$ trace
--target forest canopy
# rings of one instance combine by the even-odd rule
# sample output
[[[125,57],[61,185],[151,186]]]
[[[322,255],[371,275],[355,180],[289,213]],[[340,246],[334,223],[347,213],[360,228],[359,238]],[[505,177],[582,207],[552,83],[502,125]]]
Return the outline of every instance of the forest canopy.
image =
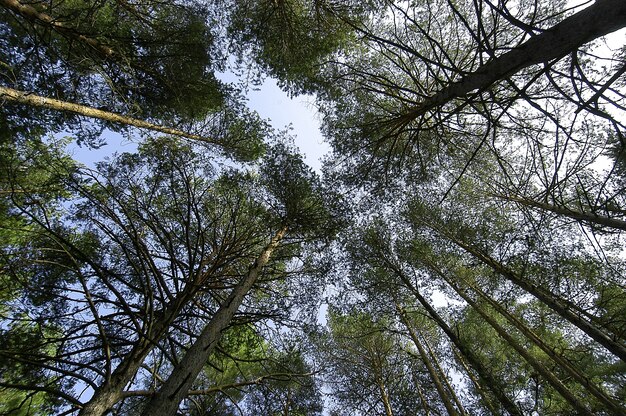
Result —
[[[149,0],[0,0],[0,414],[5,415],[417,415],[626,415],[626,42],[626,3],[622,0],[569,1],[491,0],[313,0],[179,0],[168,2]],[[313,95],[325,140],[331,147],[320,173],[307,166],[289,131],[278,129],[247,106],[246,92],[270,78],[291,96]],[[70,146],[94,153],[113,131],[137,144],[137,151],[120,152],[89,167],[74,158]]]

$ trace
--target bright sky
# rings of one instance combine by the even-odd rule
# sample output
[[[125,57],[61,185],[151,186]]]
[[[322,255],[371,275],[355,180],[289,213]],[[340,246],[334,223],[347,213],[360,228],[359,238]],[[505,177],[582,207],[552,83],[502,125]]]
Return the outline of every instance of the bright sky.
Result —
[[[269,120],[275,129],[282,130],[289,126],[293,127],[291,133],[295,138],[295,142],[305,157],[306,163],[319,173],[321,168],[320,158],[331,148],[324,142],[319,128],[320,124],[314,105],[314,97],[306,96],[291,98],[277,86],[273,79],[267,79],[258,89],[252,90],[248,93],[248,107],[256,111],[264,119]],[[116,152],[134,152],[138,143],[129,141],[120,135],[107,130],[105,134],[106,145],[97,150],[82,148],[75,145],[70,145],[70,150],[76,159],[92,168],[95,162],[100,161]]]
[[[278,87],[273,79],[267,79],[257,91],[250,91],[248,106],[259,114],[263,119],[270,119],[274,128],[281,130],[290,125],[292,126],[296,144],[304,155],[308,165],[320,173],[321,167],[320,158],[331,149],[324,141],[320,129],[320,121],[315,108],[314,97],[310,96],[301,96],[292,99]]]

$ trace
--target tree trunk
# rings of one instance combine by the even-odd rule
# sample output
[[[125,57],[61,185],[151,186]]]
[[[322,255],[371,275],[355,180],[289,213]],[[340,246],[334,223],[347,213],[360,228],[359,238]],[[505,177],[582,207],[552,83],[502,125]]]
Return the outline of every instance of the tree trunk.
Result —
[[[449,279],[445,276],[443,272],[436,267],[432,267],[431,270],[444,279],[456,292],[460,296],[475,310],[480,314],[480,315],[498,334],[502,338],[539,374],[576,410],[578,414],[585,415],[591,413],[566,386],[556,376],[534,357],[511,336],[493,317],[486,312],[462,290]]]
[[[148,403],[143,413],[144,416],[175,416],[179,406],[215,348],[221,337],[222,332],[227,328],[242,302],[245,296],[252,288],[263,268],[268,262],[273,251],[277,248],[287,231],[287,227],[283,227],[275,235],[251,267],[246,275],[236,286],[203,330],[198,338],[189,349],[158,392],[152,398]]]
[[[535,64],[544,63],[565,56],[586,43],[626,26],[626,2],[622,0],[596,0],[595,3],[552,27],[531,38],[521,45],[488,62],[425,100],[402,118],[415,119],[437,107],[443,105],[456,98],[465,96],[474,90],[483,91],[495,83],[508,77],[523,69]]]
[[[573,324],[622,360],[626,362],[626,347],[617,340],[613,339],[599,328],[581,316],[589,315],[573,303],[561,298],[529,281],[525,280],[485,253],[484,253],[473,246],[459,240],[451,238],[453,242],[501,275],[510,281],[534,296],[548,306],[563,318]]]
[[[505,394],[501,383],[497,381],[472,351],[472,350],[463,343],[460,338],[448,325],[444,320],[421,294],[418,289],[414,286],[402,270],[387,262],[391,269],[405,285],[409,289],[431,317],[444,332],[465,358],[471,367],[475,369],[480,378],[500,402],[509,414],[516,416],[523,416],[516,404]]]
[[[420,399],[420,401],[424,410],[424,416],[430,416],[430,408],[425,398],[419,382],[415,376],[415,374],[412,374],[413,383],[417,393]]]
[[[461,365],[472,382],[476,390],[480,396],[485,406],[490,412],[492,415],[496,415],[497,412],[490,398],[484,388],[469,367],[464,358],[457,349],[453,349],[454,354],[458,361]]]
[[[5,87],[0,86],[0,101],[5,100],[20,104],[73,113],[87,117],[94,118],[114,123],[146,129],[162,133],[204,142],[216,145],[223,145],[218,141],[213,139],[171,128],[162,126],[146,121],[91,107],[41,96]]]
[[[79,33],[75,30],[58,21],[53,17],[39,11],[30,5],[24,4],[16,0],[0,0],[0,5],[10,10],[28,20],[35,23],[47,26],[63,35],[79,41],[88,45],[106,57],[115,55],[114,50],[104,45],[97,40]]]
[[[134,377],[147,356],[157,343],[167,332],[172,322],[176,317],[181,308],[193,295],[194,291],[186,289],[174,300],[170,306],[165,309],[155,324],[150,328],[148,333],[137,341],[130,352],[126,355],[110,376],[94,393],[92,397],[82,408],[79,413],[79,416],[102,416],[109,412],[116,403],[124,397],[124,390],[126,386]]]
[[[496,197],[506,200],[518,203],[518,204],[547,211],[573,219],[580,222],[626,231],[626,221],[601,215],[576,211],[569,208],[536,201],[529,198],[512,196],[496,195]]]
[[[382,400],[385,411],[385,415],[388,416],[393,416],[393,413],[390,400],[386,389],[384,384],[381,379],[380,381],[379,379],[378,385],[381,396],[381,400]]]
[[[401,321],[407,330],[413,343],[417,349],[422,360],[426,367],[440,397],[449,415],[454,416],[458,415],[458,413],[454,407],[432,363],[409,321],[404,310],[395,302],[395,306]]]
[[[466,416],[467,414],[463,406],[455,392],[454,388],[450,383],[448,377],[442,368],[427,339],[424,337],[424,343],[430,356],[432,357],[433,361],[435,367],[442,376],[443,381],[447,387],[448,390],[461,415]]]
[[[515,327],[545,353],[566,372],[570,376],[579,383],[616,415],[626,415],[626,410],[617,403],[600,388],[597,386],[569,361],[565,358],[557,354],[553,348],[548,345],[519,319],[513,315],[497,302],[475,285],[471,284],[464,280],[467,285],[475,292],[484,299],[499,313],[503,316]]]

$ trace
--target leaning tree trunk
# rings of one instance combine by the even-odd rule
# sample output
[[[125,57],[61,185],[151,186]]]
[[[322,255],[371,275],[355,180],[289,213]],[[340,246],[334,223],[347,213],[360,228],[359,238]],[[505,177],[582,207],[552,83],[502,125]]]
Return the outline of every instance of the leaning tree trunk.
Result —
[[[158,392],[151,398],[143,412],[143,416],[175,416],[182,400],[183,400],[221,338],[222,333],[229,325],[247,293],[251,290],[262,270],[269,260],[273,252],[278,246],[287,232],[286,226],[277,232],[270,242],[264,249],[243,279],[238,283],[207,325],[206,325],[198,338],[189,349]]]
[[[461,242],[455,242],[460,246],[497,272],[544,303],[562,317],[577,327],[618,357],[622,360],[626,362],[626,347],[617,340],[612,339],[609,335],[583,317],[586,313],[580,310],[578,306],[522,278],[491,257],[473,247]]]
[[[531,207],[550,212],[573,219],[579,222],[626,231],[626,221],[602,215],[591,213],[578,211],[562,206],[555,205],[544,202],[540,202],[533,199],[516,196],[508,196],[499,194],[495,194],[496,197],[504,200],[511,201],[524,206]]]
[[[396,309],[402,323],[406,328],[413,343],[417,349],[422,360],[425,365],[439,395],[447,411],[450,416],[455,416],[459,414],[450,399],[427,353],[410,323],[406,315],[406,311],[395,302]]]
[[[491,60],[470,73],[465,75],[458,81],[450,84],[438,92],[423,101],[401,118],[405,120],[412,120],[424,115],[429,111],[443,105],[456,98],[463,97],[475,90],[484,91],[495,83],[508,77],[527,67],[561,58],[574,51],[579,47],[597,38],[613,32],[626,26],[626,2],[622,0],[596,0],[595,3],[539,34],[531,37],[528,41],[496,58]]]
[[[422,295],[419,291],[411,282],[404,272],[390,262],[385,259],[385,262],[416,298],[435,322],[449,338],[469,364],[477,373],[482,382],[492,392],[509,414],[516,416],[522,416],[522,413],[515,403],[504,393],[502,384],[492,376],[491,372],[486,368],[477,356],[473,353],[472,349],[465,345],[460,338]]]
[[[597,318],[583,310],[578,306],[571,302],[558,296],[547,290],[523,278],[490,256],[474,246],[459,239],[450,233],[431,223],[424,222],[422,223],[452,242],[508,280],[521,288],[541,301],[563,318],[578,328],[604,347],[622,360],[626,362],[626,346],[615,337],[615,340],[608,334],[593,324],[590,320]],[[589,321],[584,317],[590,318]]]
[[[431,270],[448,282],[455,291],[497,332],[499,336],[505,340],[510,347],[511,347],[539,374],[575,409],[577,413],[582,415],[589,414],[589,411],[567,387],[556,376],[534,357],[509,334],[495,319],[486,312],[462,290],[458,286],[454,284],[446,277],[444,277],[444,273],[437,268],[432,267]]]
[[[148,333],[140,337],[131,350],[122,360],[113,372],[95,392],[91,399],[80,409],[79,416],[102,416],[108,413],[117,402],[124,398],[124,389],[136,374],[147,356],[151,352],[158,342],[167,332],[171,324],[178,314],[183,305],[193,296],[194,291],[188,286],[168,307],[163,310],[155,324],[151,326]]]
[[[453,352],[458,362],[462,366],[481,398],[485,406],[493,416],[498,413],[495,408],[490,398],[481,383],[476,377],[473,372],[469,367],[465,359],[457,349],[453,349]]]
[[[428,340],[424,336],[424,343],[430,356],[432,357],[433,361],[435,367],[442,376],[443,381],[447,387],[448,390],[461,415],[464,416],[468,416],[461,402],[449,380],[448,376],[444,372],[443,368],[441,366],[437,357],[433,351]]]
[[[157,80],[167,87],[173,89],[164,77],[152,68],[145,67],[129,57],[122,56],[119,52],[96,39],[78,31],[74,28],[67,25],[53,17],[17,0],[0,0],[0,5],[12,11],[23,18],[31,22],[52,30],[65,37],[83,44],[98,54],[101,58],[124,65],[127,65],[148,75]]]
[[[495,310],[507,319],[507,321],[515,327],[545,353],[549,357],[563,369],[566,373],[580,384],[616,415],[626,415],[626,410],[617,403],[598,386],[596,385],[578,369],[575,365],[565,358],[557,354],[554,348],[547,344],[518,318],[512,314],[490,296],[475,285],[470,283],[463,279],[470,289],[471,289],[490,304]]]
[[[19,104],[50,109],[57,111],[69,112],[91,118],[94,118],[114,123],[146,129],[193,140],[200,141],[216,145],[222,145],[220,141],[172,128],[158,125],[147,121],[126,116],[116,113],[105,111],[92,107],[46,97],[5,87],[0,86],[0,101],[5,100]]]

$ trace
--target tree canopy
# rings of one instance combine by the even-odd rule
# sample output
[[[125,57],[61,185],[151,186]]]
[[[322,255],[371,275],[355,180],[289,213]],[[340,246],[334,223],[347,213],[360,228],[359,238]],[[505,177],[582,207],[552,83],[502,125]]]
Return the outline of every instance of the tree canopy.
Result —
[[[626,3],[622,0],[584,2],[512,0],[358,1],[346,0],[82,1],[0,0],[0,414],[13,415],[374,415],[626,415],[626,174],[626,43]],[[308,167],[290,135],[248,108],[245,94],[269,76],[290,96],[313,95],[325,140],[333,147],[320,173]],[[95,153],[113,130],[136,143],[138,148],[86,166],[67,149],[75,145]]]

